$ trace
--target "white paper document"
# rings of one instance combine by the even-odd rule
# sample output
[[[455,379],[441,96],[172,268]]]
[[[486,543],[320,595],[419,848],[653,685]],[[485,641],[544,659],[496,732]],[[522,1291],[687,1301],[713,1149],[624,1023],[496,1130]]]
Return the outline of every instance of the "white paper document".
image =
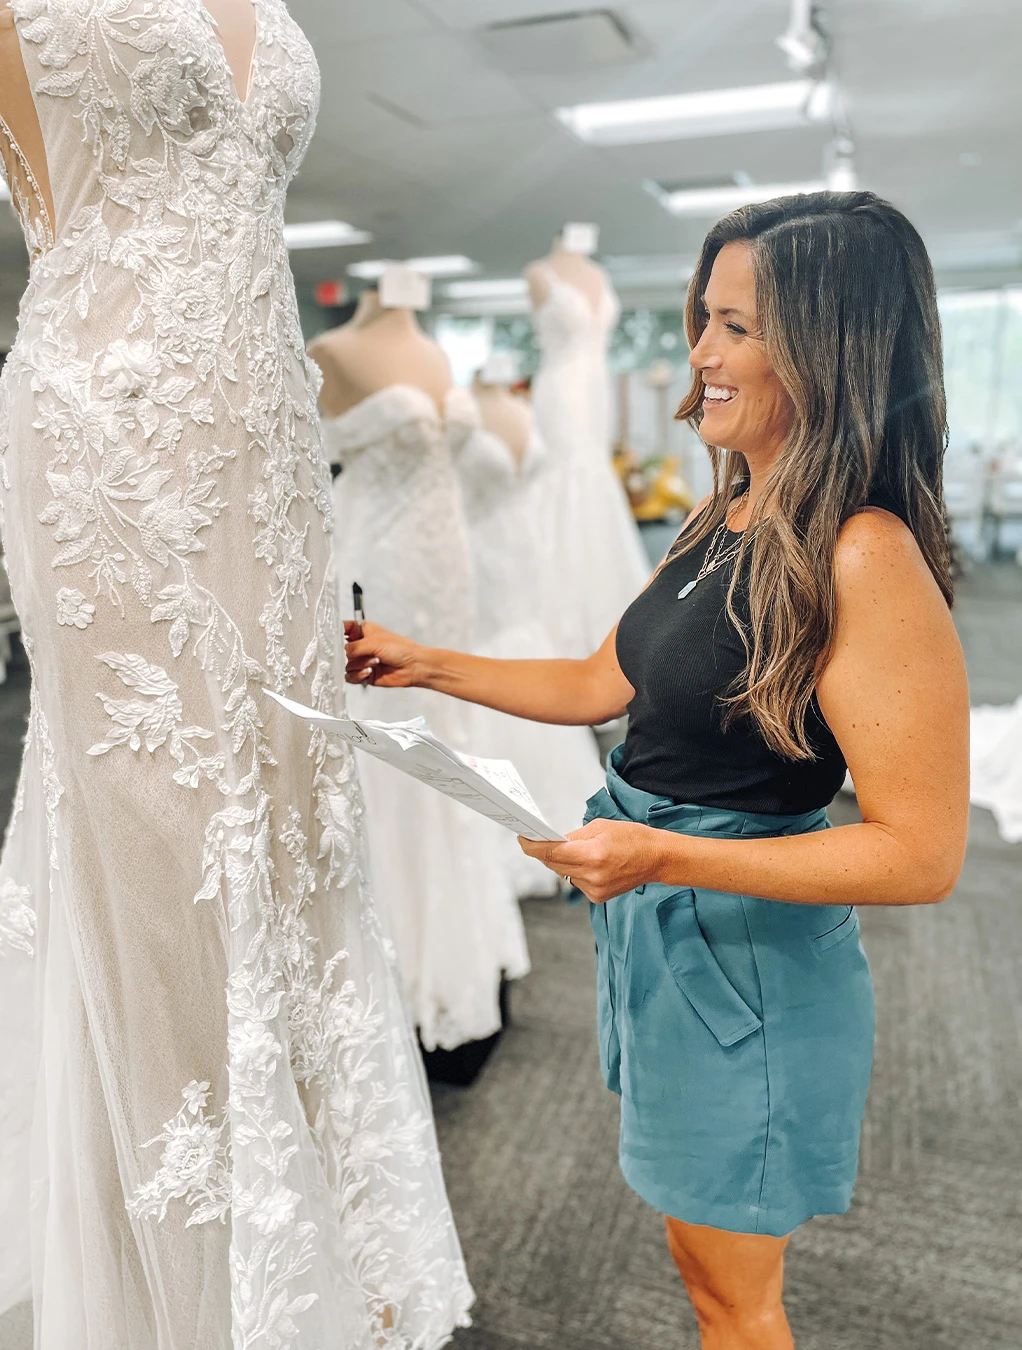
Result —
[[[545,821],[513,764],[509,760],[479,758],[457,752],[434,736],[424,718],[394,723],[329,716],[266,689],[266,693],[291,714],[344,740],[363,753],[370,754],[524,837],[534,840],[557,842],[565,838]]]

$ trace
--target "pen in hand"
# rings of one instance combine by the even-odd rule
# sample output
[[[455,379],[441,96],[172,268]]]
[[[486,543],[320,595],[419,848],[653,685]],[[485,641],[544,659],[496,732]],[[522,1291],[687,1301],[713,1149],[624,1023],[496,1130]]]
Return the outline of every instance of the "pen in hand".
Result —
[[[352,587],[353,609],[355,624],[355,630],[352,636],[357,640],[361,639],[364,631],[365,615],[362,589],[358,582],[354,582]],[[375,671],[371,668],[363,684],[364,689],[374,681]]]

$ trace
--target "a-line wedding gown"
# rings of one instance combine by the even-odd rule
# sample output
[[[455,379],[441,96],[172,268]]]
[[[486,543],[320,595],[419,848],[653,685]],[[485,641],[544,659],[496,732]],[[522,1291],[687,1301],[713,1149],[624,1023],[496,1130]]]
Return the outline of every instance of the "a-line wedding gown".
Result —
[[[617,297],[604,279],[598,304],[544,263],[543,270],[549,289],[547,299],[534,312],[534,323],[544,359],[532,387],[536,424],[550,457],[549,472],[543,477],[543,514],[546,537],[544,604],[551,636],[559,656],[584,658],[596,651],[648,579],[650,565],[611,458],[611,386],[607,353],[609,339],[621,312]]]
[[[536,489],[542,487],[546,452],[535,428],[520,463],[505,439],[484,428],[478,406],[469,393],[462,391],[449,410],[450,439],[463,496],[472,546],[478,616],[475,653],[499,659],[550,659],[557,655],[541,611],[544,579],[541,562],[543,541],[537,513]],[[589,728],[543,724],[481,708],[479,753],[513,760],[546,819],[564,833],[581,827],[587,798],[601,788],[604,776],[595,740]],[[512,849],[510,865],[520,895],[555,894],[559,884],[556,876],[536,860],[526,857],[508,835]]]
[[[472,1301],[441,1177],[428,1096],[387,941],[364,883],[362,805],[352,756],[290,719],[262,692],[269,687],[325,709],[335,709],[336,591],[330,575],[330,486],[283,235],[283,196],[310,140],[319,90],[315,58],[280,0],[255,0],[256,44],[244,102],[202,0],[12,0],[18,35],[42,127],[55,203],[54,220],[21,189],[33,259],[17,342],[0,384],[0,444],[4,545],[34,675],[27,747],[0,882],[0,1308],[34,1293],[37,1350],[416,1350],[442,1345]]]
[[[426,1048],[448,1048],[493,1034],[501,1025],[499,997],[502,975],[518,979],[530,969],[524,930],[508,869],[507,834],[499,826],[393,768],[365,756],[362,765],[372,885],[393,935],[413,1015]],[[413,386],[396,384],[374,393],[340,417],[323,419],[327,448],[343,469],[335,484],[336,564],[341,603],[350,614],[352,582],[363,587],[366,618],[430,646],[467,650],[474,644],[476,613],[468,532],[447,438],[447,420],[427,393]],[[425,716],[435,734],[458,750],[479,753],[476,708],[428,689],[369,689],[349,693],[351,715],[392,722]]]

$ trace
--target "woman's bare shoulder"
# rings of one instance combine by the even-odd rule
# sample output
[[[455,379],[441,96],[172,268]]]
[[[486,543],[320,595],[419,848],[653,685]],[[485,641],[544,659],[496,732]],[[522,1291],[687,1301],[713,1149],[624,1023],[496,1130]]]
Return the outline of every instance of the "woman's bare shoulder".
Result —
[[[851,516],[841,527],[835,551],[835,562],[839,576],[843,573],[852,578],[894,565],[917,564],[928,571],[921,551],[912,532],[898,516],[883,508],[867,507]]]
[[[868,507],[850,517],[843,525],[839,534],[834,556],[835,576],[839,605],[875,604],[882,600],[887,609],[902,609],[919,605],[922,600],[927,606],[934,604],[946,612],[946,603],[912,532],[900,518],[883,508]]]

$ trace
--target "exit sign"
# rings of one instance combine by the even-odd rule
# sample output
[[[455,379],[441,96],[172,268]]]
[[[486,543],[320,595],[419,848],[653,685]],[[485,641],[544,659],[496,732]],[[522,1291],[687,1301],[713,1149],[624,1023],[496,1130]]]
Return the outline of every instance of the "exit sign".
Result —
[[[347,296],[346,287],[344,281],[333,280],[319,282],[315,288],[315,300],[318,305],[325,308],[337,307],[345,303]]]

